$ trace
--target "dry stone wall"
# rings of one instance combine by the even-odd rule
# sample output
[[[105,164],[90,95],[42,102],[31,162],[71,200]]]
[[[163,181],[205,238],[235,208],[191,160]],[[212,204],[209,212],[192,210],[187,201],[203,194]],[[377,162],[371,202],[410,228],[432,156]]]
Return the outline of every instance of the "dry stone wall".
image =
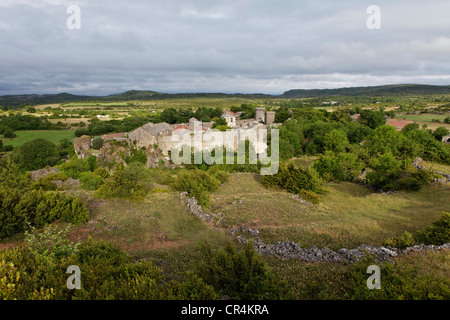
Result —
[[[334,251],[326,247],[319,249],[315,246],[308,248],[302,248],[300,243],[296,243],[291,241],[279,242],[272,244],[265,244],[259,236],[260,231],[256,228],[250,228],[243,224],[240,228],[232,227],[227,229],[227,233],[233,236],[238,242],[246,244],[251,240],[256,251],[262,254],[272,256],[276,256],[283,259],[296,259],[306,262],[341,262],[346,261],[353,263],[361,260],[371,254],[378,261],[389,261],[398,255],[427,250],[450,250],[450,242],[439,246],[422,244],[402,249],[387,247],[378,247],[371,245],[363,244],[354,249],[350,249],[342,248],[337,251]],[[218,226],[223,226],[225,220],[218,214],[209,215],[205,213],[194,197],[189,198],[188,192],[181,192],[181,198],[185,200],[187,210],[202,220],[208,223],[212,223]]]

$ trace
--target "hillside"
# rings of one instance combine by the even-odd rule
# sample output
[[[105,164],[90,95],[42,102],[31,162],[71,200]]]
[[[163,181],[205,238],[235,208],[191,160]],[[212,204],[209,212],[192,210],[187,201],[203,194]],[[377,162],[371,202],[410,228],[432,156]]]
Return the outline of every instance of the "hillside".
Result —
[[[441,95],[450,94],[450,86],[437,86],[431,85],[409,84],[401,84],[397,85],[389,85],[365,87],[355,87],[331,89],[312,89],[308,90],[304,89],[295,89],[284,92],[280,97],[285,98],[311,98],[333,96],[399,96],[430,95],[435,95],[437,94]]]
[[[355,87],[332,89],[295,89],[284,92],[282,95],[271,95],[258,93],[250,94],[232,93],[234,94],[218,93],[163,93],[154,91],[140,90],[133,90],[122,93],[105,96],[93,96],[75,95],[67,93],[53,94],[38,94],[10,95],[0,96],[0,107],[17,108],[32,105],[86,101],[90,101],[111,102],[115,101],[154,100],[196,98],[254,98],[258,99],[281,98],[289,99],[296,98],[315,98],[331,96],[410,96],[445,95],[450,94],[450,86],[442,86],[411,84],[401,84],[399,85],[390,85],[366,87]]]

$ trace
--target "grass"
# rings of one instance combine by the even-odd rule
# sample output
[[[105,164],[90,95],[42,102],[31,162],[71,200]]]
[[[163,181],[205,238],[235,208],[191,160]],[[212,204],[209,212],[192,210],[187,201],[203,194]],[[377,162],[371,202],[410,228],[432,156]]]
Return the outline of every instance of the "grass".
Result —
[[[440,172],[446,174],[450,174],[450,165],[440,164],[424,161],[420,164],[426,167],[428,169],[435,172]]]
[[[326,184],[329,193],[321,196],[321,203],[317,207],[302,203],[292,198],[292,194],[282,191],[265,189],[255,178],[258,176],[251,174],[236,174],[230,176],[230,180],[217,191],[211,195],[211,211],[216,213],[221,211],[229,226],[238,226],[245,224],[250,227],[257,227],[260,231],[260,237],[267,243],[290,240],[300,243],[306,247],[314,245],[334,249],[345,248],[354,248],[363,243],[367,244],[380,245],[386,238],[399,236],[405,231],[414,232],[429,225],[440,217],[443,211],[450,212],[450,186],[428,185],[418,192],[399,192],[390,195],[372,194],[370,190],[362,186],[352,183],[332,183]]]
[[[32,131],[16,131],[15,133],[18,137],[11,139],[2,138],[5,145],[11,145],[15,148],[19,147],[25,143],[33,140],[38,138],[42,138],[52,142],[56,144],[59,144],[61,140],[66,138],[72,140],[75,136],[73,130],[47,130],[49,131],[43,130],[36,130]]]
[[[206,239],[223,239],[224,234],[215,232],[193,215],[187,212],[178,192],[169,193],[151,193],[142,201],[137,201],[117,199],[92,199],[89,203],[91,213],[90,224],[72,230],[72,236],[76,238],[85,239],[89,236],[118,243],[126,250],[135,254],[155,250],[170,250],[176,248],[194,246]]]
[[[447,115],[433,114],[424,113],[422,114],[413,114],[397,115],[396,118],[398,119],[402,119],[416,121],[431,122],[434,120],[438,120],[443,123],[444,119],[448,117],[450,115],[446,114]]]
[[[314,263],[300,263],[295,260],[282,260],[271,257],[265,257],[266,261],[278,278],[284,279],[288,287],[293,293],[296,300],[336,300],[349,299],[348,292],[349,287],[348,278],[349,274],[352,270],[352,264]],[[447,279],[447,284],[442,282],[442,286],[448,285],[448,279],[450,279],[450,263],[448,251],[422,251],[396,257],[393,260],[401,271],[411,268],[416,268],[418,271],[418,276],[426,276],[435,279]],[[383,275],[381,283],[383,284]]]

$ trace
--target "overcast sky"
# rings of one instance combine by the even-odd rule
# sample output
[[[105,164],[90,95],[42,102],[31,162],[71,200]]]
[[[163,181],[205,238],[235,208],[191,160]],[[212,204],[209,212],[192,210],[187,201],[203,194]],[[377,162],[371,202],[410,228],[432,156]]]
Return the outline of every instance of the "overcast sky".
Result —
[[[75,94],[106,95],[134,89],[167,92],[192,92],[259,93],[280,94],[289,89],[331,88],[402,83],[450,84],[450,1],[446,0],[369,0],[156,0],[83,0],[0,0],[0,95],[30,93],[54,93],[67,92]],[[67,26],[67,9],[71,4],[80,7],[81,29],[70,30]],[[366,21],[371,16],[366,9],[371,5],[378,5],[381,10],[381,29],[368,29]]]

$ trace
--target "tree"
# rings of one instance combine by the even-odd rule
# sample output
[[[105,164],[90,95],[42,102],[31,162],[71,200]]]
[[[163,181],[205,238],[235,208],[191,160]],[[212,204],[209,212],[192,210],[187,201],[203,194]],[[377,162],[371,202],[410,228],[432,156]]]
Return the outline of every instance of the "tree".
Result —
[[[279,108],[276,112],[275,117],[275,123],[283,123],[288,119],[292,116],[291,115],[287,109],[283,108]]]
[[[368,126],[373,129],[375,129],[386,124],[386,121],[384,112],[378,111],[367,110],[363,110],[361,113],[360,118],[360,122],[367,125]]]
[[[26,108],[26,112],[31,113],[35,113],[36,112],[36,108],[32,107],[33,106],[29,106]]]
[[[160,117],[161,121],[171,124],[175,124],[177,122],[178,118],[177,112],[176,109],[172,108],[167,108],[162,111]]]
[[[80,137],[84,135],[89,135],[89,130],[85,128],[81,128],[76,130],[75,131],[75,135],[76,137]]]
[[[40,138],[25,143],[17,149],[15,157],[14,157],[21,167],[27,170],[35,170],[40,169],[46,166],[51,166],[55,165],[58,161],[60,157],[59,153],[55,144],[45,139]]]
[[[325,154],[319,156],[319,157],[314,163],[314,167],[321,176],[334,179],[340,181],[350,181],[361,173],[361,171],[364,167],[363,163],[356,154],[348,153],[340,153],[336,154],[328,150]]]
[[[16,135],[12,129],[6,128],[8,129],[5,129],[3,134],[4,136],[4,138],[15,138],[16,136]]]
[[[437,139],[435,140],[442,141],[443,137],[449,134],[449,130],[447,128],[443,127],[439,127],[433,132],[433,136]]]
[[[220,126],[227,126],[227,122],[225,118],[219,117],[221,118],[217,118],[214,122],[212,127],[215,128],[219,127]]]
[[[325,136],[324,144],[325,150],[330,150],[334,152],[341,152],[345,151],[346,146],[349,144],[346,133],[342,130],[338,129],[335,129],[325,135]]]
[[[371,140],[367,143],[367,147],[371,155],[384,154],[388,152],[394,152],[397,148],[397,146],[401,144],[402,137],[401,133],[397,131],[395,127],[389,125],[385,125],[377,128],[373,131],[372,135],[368,138]]]

